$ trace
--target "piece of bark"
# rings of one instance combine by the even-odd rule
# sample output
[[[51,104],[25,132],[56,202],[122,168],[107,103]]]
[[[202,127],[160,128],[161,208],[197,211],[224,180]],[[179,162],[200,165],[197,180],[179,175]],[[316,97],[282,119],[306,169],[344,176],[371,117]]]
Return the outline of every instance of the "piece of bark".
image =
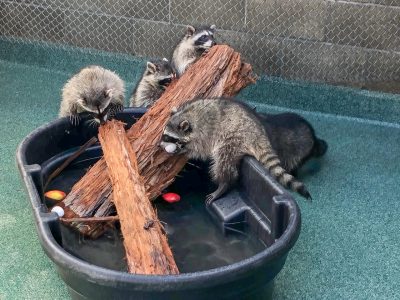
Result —
[[[84,144],[72,155],[67,159],[54,171],[53,171],[47,179],[46,182],[43,187],[43,190],[46,191],[49,184],[52,180],[56,177],[74,160],[87,150],[90,146],[94,145],[97,141],[97,137],[92,137],[91,139]]]
[[[121,228],[126,255],[127,264],[129,273],[153,275],[166,275],[179,273],[166,237],[162,230],[160,223],[150,201],[146,195],[146,191],[139,173],[136,156],[132,147],[126,135],[123,123],[116,121],[109,121],[99,127],[99,138],[103,151],[104,158],[108,168],[108,173],[112,182],[113,194],[113,201],[120,220]]]
[[[218,45],[211,48],[209,52],[188,68],[179,80],[172,82],[157,102],[126,132],[138,159],[139,172],[144,179],[144,183],[148,196],[151,200],[155,198],[168,186],[172,183],[175,177],[183,167],[187,160],[184,156],[172,156],[166,153],[158,146],[162,132],[169,117],[172,107],[178,107],[182,104],[194,98],[201,97],[235,96],[241,89],[256,81],[252,74],[251,65],[242,62],[240,55],[227,45]],[[99,217],[108,215],[113,209],[111,195],[111,184],[108,176],[106,162],[101,158],[73,187],[71,191],[63,201],[65,209],[65,218],[69,218],[93,216]],[[70,223],[78,230],[83,234],[95,238],[105,232],[101,224]]]
[[[64,223],[79,222],[112,222],[119,221],[119,216],[106,216],[104,217],[92,217],[76,218],[72,218],[66,219],[61,217],[60,220],[60,221]]]

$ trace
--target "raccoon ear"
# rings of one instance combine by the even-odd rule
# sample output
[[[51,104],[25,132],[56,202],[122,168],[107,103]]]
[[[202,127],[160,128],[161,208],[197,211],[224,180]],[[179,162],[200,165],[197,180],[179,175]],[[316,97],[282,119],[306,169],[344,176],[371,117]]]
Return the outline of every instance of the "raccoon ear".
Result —
[[[215,32],[216,28],[217,28],[215,24],[214,24],[210,26],[210,30],[214,32]]]
[[[184,132],[186,132],[190,130],[190,125],[189,121],[185,120],[184,120],[182,121],[181,121],[179,125],[179,129],[183,131]]]
[[[195,28],[193,26],[189,25],[187,27],[187,31],[186,35],[188,36],[192,36],[195,32]]]
[[[157,69],[156,65],[151,62],[148,61],[147,64],[147,70],[149,74],[153,74],[155,73]]]

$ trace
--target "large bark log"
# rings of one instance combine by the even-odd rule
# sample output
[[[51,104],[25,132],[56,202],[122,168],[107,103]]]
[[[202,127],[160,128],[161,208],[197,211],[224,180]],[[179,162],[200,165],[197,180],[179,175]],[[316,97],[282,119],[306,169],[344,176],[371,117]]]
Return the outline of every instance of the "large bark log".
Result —
[[[104,156],[108,169],[108,173],[111,179],[113,191],[112,196],[120,221],[126,255],[128,269],[128,273],[161,275],[178,274],[179,272],[168,244],[167,240],[152,204],[146,195],[146,191],[141,178],[139,174],[136,156],[132,147],[126,135],[123,123],[115,121],[110,121],[100,127],[99,132],[99,138],[103,151]]]
[[[162,151],[158,145],[164,127],[169,117],[172,107],[177,107],[191,99],[198,97],[210,97],[233,96],[246,86],[255,82],[250,65],[241,61],[240,55],[227,45],[218,45],[211,48],[209,52],[202,57],[185,72],[179,80],[172,82],[157,102],[126,132],[138,159],[139,172],[143,178],[149,199],[154,199],[168,186],[173,182],[174,178],[183,167],[187,160],[182,156],[172,156]],[[113,208],[111,196],[111,184],[108,176],[106,162],[101,158],[74,187],[63,201],[65,213],[64,218],[103,216],[109,215]],[[104,224],[75,222],[70,224],[83,234],[95,238],[104,232]]]

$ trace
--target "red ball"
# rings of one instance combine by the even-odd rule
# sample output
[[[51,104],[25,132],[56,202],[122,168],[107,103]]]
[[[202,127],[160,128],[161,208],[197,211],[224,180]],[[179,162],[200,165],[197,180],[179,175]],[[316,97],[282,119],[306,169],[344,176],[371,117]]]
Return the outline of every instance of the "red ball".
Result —
[[[174,193],[166,193],[162,195],[162,198],[167,202],[172,203],[180,201],[181,197],[178,194]]]

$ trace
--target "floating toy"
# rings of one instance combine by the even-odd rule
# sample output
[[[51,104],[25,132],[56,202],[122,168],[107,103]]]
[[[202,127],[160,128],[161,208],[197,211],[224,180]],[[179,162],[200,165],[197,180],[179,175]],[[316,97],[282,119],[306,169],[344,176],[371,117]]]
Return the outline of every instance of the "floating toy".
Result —
[[[174,193],[166,193],[162,195],[162,197],[166,202],[173,203],[180,201],[181,198],[178,194]]]
[[[51,212],[55,212],[59,217],[63,217],[64,215],[64,211],[62,207],[58,206],[54,206],[53,208],[52,206]]]
[[[169,144],[165,147],[165,151],[168,153],[174,153],[176,149],[177,148],[175,144]]]
[[[66,196],[66,193],[62,192],[64,191],[56,190],[51,190],[49,191],[48,191],[44,194],[45,196],[46,197],[53,200],[59,201],[63,200]]]

